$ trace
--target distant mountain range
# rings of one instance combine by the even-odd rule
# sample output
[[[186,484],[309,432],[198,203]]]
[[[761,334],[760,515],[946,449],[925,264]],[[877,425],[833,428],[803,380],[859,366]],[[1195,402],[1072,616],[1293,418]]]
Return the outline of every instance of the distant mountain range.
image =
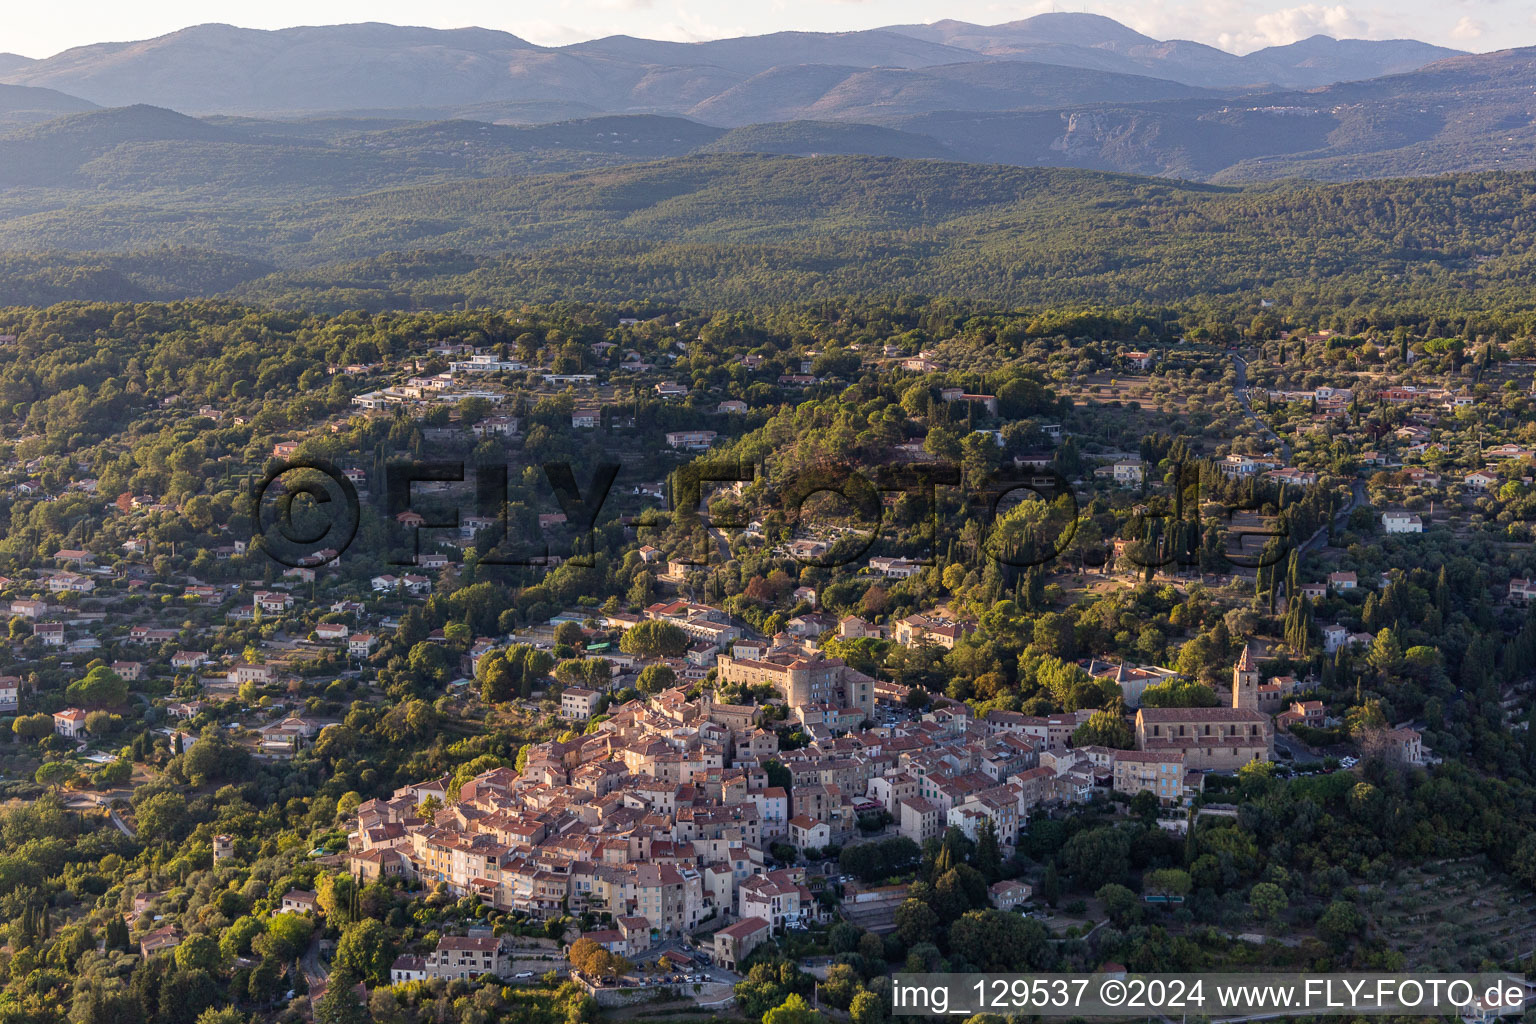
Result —
[[[50,89],[7,85],[0,85],[0,123],[24,123],[50,120],[65,114],[97,109],[97,105],[85,100]]]
[[[925,25],[895,27],[892,31],[986,55],[1157,77],[1211,88],[1271,86],[1305,88],[1411,70],[1460,52],[1412,40],[1339,40],[1320,34],[1288,45],[1271,47],[1241,56],[1188,40],[1160,41],[1134,31],[1109,18],[1090,14],[1056,13],[995,26],[982,26],[947,20]]]
[[[841,33],[788,32],[696,43],[677,43],[617,36],[561,47],[539,47],[508,33],[481,29],[439,30],[363,24],[262,31],[204,24],[150,40],[82,46],[39,61],[0,54],[0,82],[58,90],[104,106],[155,105],[193,114],[233,113],[275,115],[326,112],[392,111],[439,117],[497,109],[510,120],[525,112],[676,114],[727,127],[755,121],[818,117],[841,120],[900,117],[933,109],[1014,109],[1080,102],[1166,98],[1175,86],[1149,86],[1147,77],[1198,89],[1302,89],[1414,69],[1459,52],[1414,41],[1336,40],[1321,36],[1239,57],[1193,41],[1156,41],[1105,17],[1082,14],[1047,14],[991,27],[952,21]],[[1077,76],[1018,70],[1019,63],[1093,72]]]
[[[247,212],[386,189],[606,168],[641,161],[720,154],[855,155],[1097,170],[1225,183],[1304,177],[1333,180],[1536,167],[1536,48],[1464,55],[1418,42],[1312,39],[1239,56],[1187,41],[1159,42],[1100,16],[1060,14],[986,27],[951,21],[840,34],[786,33],[697,44],[615,37],[552,49],[483,28],[444,31],[369,24],[262,32],[206,25],[147,41],[86,46],[43,60],[0,56],[0,236],[110,251],[139,230],[121,221],[127,210],[177,219],[217,207]]]

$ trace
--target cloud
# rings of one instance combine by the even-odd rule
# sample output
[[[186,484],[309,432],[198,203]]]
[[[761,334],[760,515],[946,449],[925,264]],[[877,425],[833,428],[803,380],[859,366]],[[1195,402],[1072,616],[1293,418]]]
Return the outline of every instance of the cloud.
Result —
[[[547,46],[562,46],[595,38],[595,34],[586,27],[545,20],[526,20],[503,25],[499,24],[492,26],[512,33],[536,45]]]
[[[1110,17],[1135,30],[1156,39],[1211,39],[1214,26],[1228,26],[1247,23],[1250,8],[1245,0],[1134,0],[1134,2],[1088,2],[1083,9]],[[1034,4],[1033,14],[1047,10],[1075,8],[1071,2],[1043,0]]]
[[[1268,46],[1286,45],[1319,34],[1340,38],[1368,38],[1371,30],[1369,24],[1344,5],[1305,4],[1262,14],[1252,20],[1252,29],[1221,32],[1217,38],[1218,45],[1230,51],[1242,53]]]
[[[1474,40],[1479,38],[1486,32],[1488,27],[1485,22],[1468,16],[1462,16],[1452,30],[1450,34],[1452,38],[1459,40]],[[1532,20],[1536,20],[1535,15]]]

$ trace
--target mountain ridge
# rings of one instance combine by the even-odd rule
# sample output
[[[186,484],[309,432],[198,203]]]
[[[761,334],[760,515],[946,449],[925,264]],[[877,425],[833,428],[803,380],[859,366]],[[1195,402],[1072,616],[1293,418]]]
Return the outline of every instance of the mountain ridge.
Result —
[[[926,69],[975,63],[1015,61],[1153,78],[1201,89],[1308,88],[1415,67],[1462,52],[1412,41],[1311,40],[1241,56],[1187,40],[1158,41],[1101,16],[1058,13],[987,27],[952,21],[834,33],[793,31],[684,43],[617,35],[556,47],[539,46],[512,34],[485,28],[436,29],[371,22],[262,31],[209,22],[146,40],[96,43],[8,66],[0,58],[0,82],[50,88],[103,106],[154,105],[194,114],[223,113],[281,116],[328,111],[419,109],[448,117],[477,104],[586,104],[595,113],[686,113],[758,75],[787,67],[840,66],[917,79]],[[792,120],[810,113],[802,103],[767,119]]]
[[[1530,307],[1533,274],[1522,218],[1536,173],[1496,173],[1438,178],[1237,188],[1071,169],[997,167],[862,156],[705,155],[559,174],[414,187],[258,210],[183,210],[115,204],[0,221],[0,265],[25,269],[32,289],[69,287],[69,260],[147,281],[141,256],[163,253],[153,278],[193,294],[221,293],[280,308],[367,309],[516,304],[537,298],[627,301],[642,298],[739,306],[851,295],[945,295],[1019,304],[1062,301],[1140,305],[1187,301],[1197,296],[1257,307],[1260,296],[1301,304],[1371,302],[1401,291],[1450,302],[1471,294]],[[208,284],[192,289],[171,253],[186,253]]]

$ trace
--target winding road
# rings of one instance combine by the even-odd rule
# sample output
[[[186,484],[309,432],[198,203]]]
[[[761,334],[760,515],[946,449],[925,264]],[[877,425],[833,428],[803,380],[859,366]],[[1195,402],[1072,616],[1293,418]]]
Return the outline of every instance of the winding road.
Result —
[[[1235,393],[1245,413],[1258,427],[1261,433],[1274,443],[1287,464],[1292,460],[1292,448],[1254,412],[1247,394],[1247,361],[1239,354],[1232,352],[1233,365],[1236,375]]]
[[[136,838],[136,833],[124,822],[115,809],[109,809],[109,816],[111,823],[121,831],[124,835],[130,839]]]
[[[329,969],[321,960],[319,954],[319,938],[317,934],[299,960],[299,965],[307,986],[311,1003],[318,1001],[324,993],[328,983]]]
[[[1355,509],[1369,504],[1366,492],[1364,481],[1358,479],[1351,481],[1351,497],[1349,502],[1334,516],[1332,525],[1338,526],[1347,520],[1349,516]],[[1319,528],[1308,540],[1301,545],[1300,550],[1305,551],[1317,542],[1321,538],[1326,538],[1328,534],[1328,526]]]

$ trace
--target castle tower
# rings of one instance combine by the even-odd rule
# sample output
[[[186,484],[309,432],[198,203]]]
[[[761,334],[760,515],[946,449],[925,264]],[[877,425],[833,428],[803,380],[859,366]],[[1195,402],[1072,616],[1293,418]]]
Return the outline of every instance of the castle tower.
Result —
[[[1258,710],[1258,702],[1259,672],[1249,646],[1245,644],[1241,655],[1234,669],[1232,689],[1232,707],[1241,709]]]
[[[1138,688],[1133,694],[1127,684],[1130,682],[1130,676],[1123,661],[1118,666],[1114,677],[1114,681],[1128,707],[1139,707],[1141,692]]]

